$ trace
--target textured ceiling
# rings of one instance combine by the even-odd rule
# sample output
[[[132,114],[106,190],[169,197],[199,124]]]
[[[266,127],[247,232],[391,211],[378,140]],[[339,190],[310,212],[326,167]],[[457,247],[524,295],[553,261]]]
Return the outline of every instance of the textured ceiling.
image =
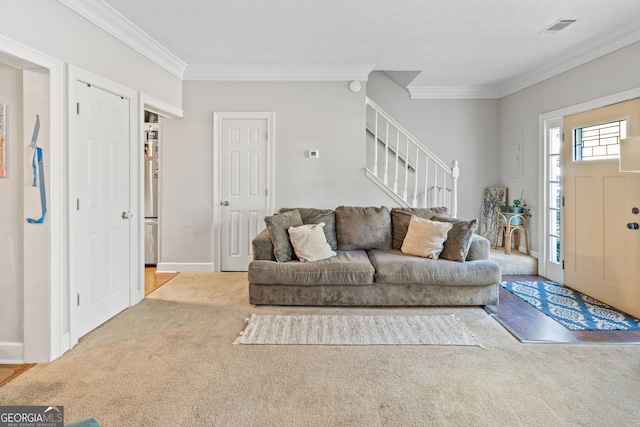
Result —
[[[519,79],[534,81],[535,74],[548,78],[548,69],[559,72],[640,39],[640,0],[461,0],[449,1],[413,0],[173,0],[103,0],[109,5],[186,64],[187,75],[190,68],[245,67],[257,70],[282,67],[369,66],[376,70],[421,71],[408,86],[416,88],[486,87],[499,88]],[[555,34],[544,34],[540,32],[559,19],[576,19],[576,23]]]

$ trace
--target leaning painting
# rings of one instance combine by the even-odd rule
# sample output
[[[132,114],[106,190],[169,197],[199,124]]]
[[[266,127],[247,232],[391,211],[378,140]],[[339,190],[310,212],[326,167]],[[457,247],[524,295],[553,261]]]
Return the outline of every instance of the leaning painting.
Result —
[[[507,188],[485,188],[483,194],[481,221],[478,234],[485,237],[490,240],[492,246],[495,244],[496,234],[498,227],[498,212],[500,211],[500,207],[505,205],[507,200]]]
[[[6,177],[6,104],[0,104],[0,177]]]

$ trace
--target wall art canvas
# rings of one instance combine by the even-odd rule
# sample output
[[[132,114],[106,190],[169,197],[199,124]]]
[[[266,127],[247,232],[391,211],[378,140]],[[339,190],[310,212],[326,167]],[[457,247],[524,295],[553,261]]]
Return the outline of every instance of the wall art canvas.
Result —
[[[494,245],[498,228],[498,215],[501,206],[505,206],[507,202],[507,188],[485,188],[483,193],[482,210],[481,221],[478,234],[485,237]]]
[[[0,177],[6,177],[6,147],[7,143],[6,138],[6,111],[7,107],[6,104],[0,104]]]

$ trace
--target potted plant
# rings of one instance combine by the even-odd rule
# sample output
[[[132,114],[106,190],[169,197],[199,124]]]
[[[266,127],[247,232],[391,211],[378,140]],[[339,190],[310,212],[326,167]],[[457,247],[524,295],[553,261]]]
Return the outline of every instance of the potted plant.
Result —
[[[530,209],[522,198],[514,200],[512,206],[502,206],[499,211],[503,213],[500,220],[501,224],[506,224],[507,220],[511,226],[516,226],[524,224],[524,219],[521,217],[516,217],[512,219],[513,215],[509,215],[514,213],[520,214],[524,213],[527,217],[531,216]]]

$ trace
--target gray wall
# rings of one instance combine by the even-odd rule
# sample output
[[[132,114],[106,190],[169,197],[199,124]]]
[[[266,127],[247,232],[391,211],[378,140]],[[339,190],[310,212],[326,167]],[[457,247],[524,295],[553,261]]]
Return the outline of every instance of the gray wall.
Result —
[[[31,48],[125,86],[136,90],[175,106],[180,106],[182,101],[182,81],[113,37],[95,26],[59,2],[50,0],[36,0],[22,1],[0,0],[3,19],[0,34],[19,42]]]
[[[160,211],[161,241],[161,263],[211,263],[213,258],[212,249],[212,197],[213,185],[219,185],[217,177],[212,176],[213,112],[265,111],[275,113],[275,209],[286,206],[333,208],[339,205],[393,205],[393,201],[365,177],[365,133],[364,129],[365,89],[356,94],[348,90],[348,82],[184,82],[184,118],[179,120],[167,120],[162,123],[162,194]],[[319,149],[319,159],[305,158],[308,149]]]
[[[23,75],[22,70],[0,64],[0,103],[8,105],[6,121],[6,158],[5,158],[7,174],[4,178],[0,178],[0,198],[2,206],[0,210],[0,240],[2,248],[0,259],[0,294],[3,302],[0,308],[0,343],[20,343],[23,339],[23,258],[23,194],[22,190],[23,184],[22,160],[25,152],[22,128],[22,85]]]
[[[509,188],[510,199],[517,197],[524,189],[524,198],[532,207],[533,216],[529,222],[529,233],[532,250],[537,251],[540,246],[538,239],[539,218],[542,213],[538,198],[540,181],[539,154],[540,145],[539,138],[539,115],[628,90],[640,87],[640,43],[636,43],[540,83],[508,96],[500,100],[500,127],[501,131],[500,142],[496,155],[500,160],[500,182]],[[524,131],[524,169],[522,178],[512,178],[508,177],[506,152],[507,148],[507,129],[522,127]]]
[[[366,158],[364,123],[366,93],[385,108],[448,164],[455,159],[461,162],[459,217],[479,217],[483,186],[499,184],[496,153],[498,142],[498,100],[468,100],[422,101],[410,100],[407,94],[383,73],[374,73],[360,93],[349,91],[347,82],[184,82],[184,119],[162,121],[160,234],[160,264],[181,269],[206,269],[213,261],[213,234],[212,191],[218,180],[212,174],[213,112],[266,111],[276,113],[275,207],[294,206],[333,208],[339,205],[378,205],[395,206],[395,202],[365,177],[364,171]],[[305,158],[308,149],[320,149],[320,157],[316,160]]]
[[[482,191],[484,187],[500,186],[501,182],[498,170],[499,160],[496,155],[499,145],[500,135],[498,125],[499,115],[498,100],[411,100],[407,91],[382,72],[374,72],[370,76],[367,86],[367,95],[401,124],[437,156],[448,165],[454,160],[459,160],[460,174],[458,185],[458,218],[479,218],[481,210]]]
[[[182,81],[56,1],[44,0],[17,1],[0,0],[3,20],[0,33],[0,101],[9,104],[9,177],[0,179],[0,198],[5,203],[0,213],[0,240],[6,250],[0,260],[0,325],[0,360],[46,361],[50,349],[48,340],[36,338],[50,335],[42,325],[49,325],[48,295],[62,295],[67,302],[68,288],[52,289],[49,273],[52,269],[65,270],[63,265],[51,266],[47,264],[52,256],[65,261],[66,254],[49,254],[51,210],[43,224],[26,226],[25,217],[40,217],[39,189],[26,184],[31,177],[30,156],[33,150],[26,150],[25,138],[30,138],[33,131],[35,113],[39,114],[41,122],[39,145],[43,148],[48,197],[54,191],[50,177],[63,169],[66,159],[58,159],[61,163],[51,162],[49,147],[50,124],[49,75],[40,68],[4,53],[16,46],[24,46],[38,57],[42,54],[137,91],[172,106],[180,107],[182,103]],[[59,321],[67,328],[68,307],[61,302],[65,317]],[[49,209],[66,201],[48,199]],[[15,70],[4,64],[10,64],[26,70]],[[62,286],[68,287],[68,281],[63,281]],[[60,115],[64,118],[67,111],[62,111]]]

